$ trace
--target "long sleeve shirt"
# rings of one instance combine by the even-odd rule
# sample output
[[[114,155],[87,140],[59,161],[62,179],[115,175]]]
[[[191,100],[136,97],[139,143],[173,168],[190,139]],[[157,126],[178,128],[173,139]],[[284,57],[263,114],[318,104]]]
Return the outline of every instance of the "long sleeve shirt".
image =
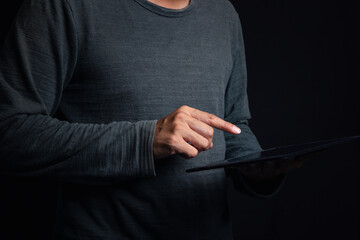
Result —
[[[192,0],[189,6],[180,10],[163,8],[145,0],[30,0],[24,1],[0,53],[0,173],[12,176],[50,178],[61,183],[58,198],[57,219],[53,237],[62,239],[232,239],[231,228],[227,204],[225,173],[222,169],[187,174],[184,169],[262,149],[247,124],[250,117],[246,89],[246,64],[241,26],[237,13],[227,0]],[[183,105],[187,105],[216,115],[239,126],[243,132],[239,135],[231,135],[215,129],[213,149],[200,153],[195,159],[185,160],[176,154],[155,162],[152,147],[156,121]]]

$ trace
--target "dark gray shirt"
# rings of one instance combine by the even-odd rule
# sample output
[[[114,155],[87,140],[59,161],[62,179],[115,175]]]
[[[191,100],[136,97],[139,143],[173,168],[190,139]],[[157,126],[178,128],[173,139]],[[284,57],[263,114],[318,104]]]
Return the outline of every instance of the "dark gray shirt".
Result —
[[[57,239],[231,239],[231,229],[226,198],[226,185],[224,169],[185,174],[187,168],[260,149],[258,142],[247,125],[247,121],[250,117],[246,91],[246,71],[244,49],[241,28],[238,16],[231,4],[226,0],[192,0],[189,6],[181,10],[173,10],[160,7],[144,0],[28,0],[23,4],[7,39],[0,52],[0,146],[1,172],[8,175],[49,178],[61,182],[58,201],[57,222],[55,228]],[[176,155],[157,161],[153,160],[152,145],[156,121],[183,105],[187,105],[216,115],[238,125],[243,130],[240,135],[231,135],[215,130],[213,149],[201,153],[194,159],[186,160]]]

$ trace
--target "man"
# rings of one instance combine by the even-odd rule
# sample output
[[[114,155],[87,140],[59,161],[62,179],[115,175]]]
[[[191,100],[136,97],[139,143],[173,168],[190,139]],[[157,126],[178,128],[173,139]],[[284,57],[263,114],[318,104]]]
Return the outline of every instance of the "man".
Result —
[[[241,28],[238,16],[227,0],[107,0],[30,0],[24,2],[0,54],[0,153],[2,174],[17,176],[51,178],[60,182],[56,223],[54,230],[54,239],[232,239],[231,227],[226,200],[226,178],[224,169],[187,174],[184,169],[261,149],[246,122],[250,118],[246,90],[246,73],[244,49]],[[250,171],[233,169],[228,171],[239,188],[266,194],[274,193],[282,180],[281,175],[263,177]]]

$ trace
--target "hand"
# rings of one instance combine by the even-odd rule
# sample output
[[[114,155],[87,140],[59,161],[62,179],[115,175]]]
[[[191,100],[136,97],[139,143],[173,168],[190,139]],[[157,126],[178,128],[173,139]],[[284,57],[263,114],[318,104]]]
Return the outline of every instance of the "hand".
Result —
[[[199,152],[208,150],[213,147],[213,142],[212,142],[214,131],[213,127],[234,134],[238,134],[242,131],[233,124],[229,123],[214,115],[186,106],[182,106],[157,122],[155,132],[153,147],[153,154],[156,159],[167,157],[174,154],[178,154],[187,159],[193,158],[197,156]]]
[[[268,180],[272,180],[280,175],[292,170],[298,168],[302,166],[304,162],[303,160],[294,159],[292,160],[270,161],[266,161],[261,163],[251,164],[247,164],[238,168],[243,175],[245,177],[249,179],[260,181]]]
[[[287,172],[301,167],[304,163],[312,154],[306,154],[308,155],[301,156],[294,158],[270,161],[264,161],[257,163],[240,164],[240,165],[232,167],[237,169],[247,180],[258,181],[267,181],[272,180]]]

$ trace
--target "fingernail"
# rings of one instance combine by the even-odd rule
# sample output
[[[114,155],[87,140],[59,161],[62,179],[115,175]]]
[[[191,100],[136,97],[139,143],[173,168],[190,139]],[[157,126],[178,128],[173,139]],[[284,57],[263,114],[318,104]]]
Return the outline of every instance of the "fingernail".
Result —
[[[235,126],[233,126],[233,131],[237,133],[238,134],[240,134],[241,133],[241,129]]]
[[[211,149],[213,146],[213,141],[210,146]]]

